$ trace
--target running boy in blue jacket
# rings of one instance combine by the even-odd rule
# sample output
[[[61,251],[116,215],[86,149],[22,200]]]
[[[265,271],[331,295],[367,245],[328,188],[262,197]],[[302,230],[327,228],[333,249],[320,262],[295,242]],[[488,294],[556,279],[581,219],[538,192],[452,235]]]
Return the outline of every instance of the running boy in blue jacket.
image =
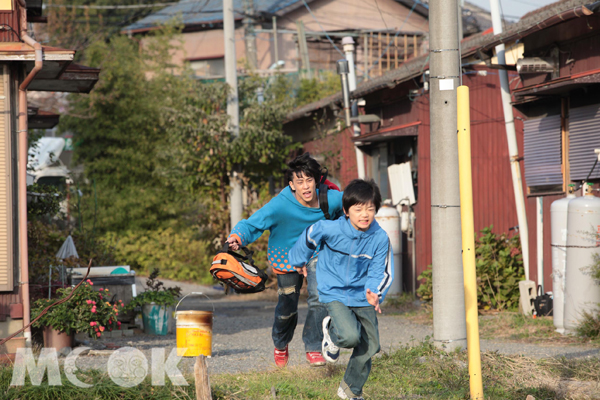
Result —
[[[377,313],[381,313],[380,304],[384,299],[394,278],[392,250],[387,234],[373,218],[381,205],[380,190],[374,182],[356,179],[347,186],[343,194],[342,203],[345,216],[334,221],[319,221],[305,230],[288,254],[290,263],[305,273],[305,267],[315,250],[319,250],[316,275],[319,299],[327,308],[330,315],[323,320],[323,331],[322,354],[327,361],[336,362],[339,356],[339,347],[352,348],[353,352],[337,394],[342,399],[362,400],[362,390],[371,370],[371,358],[380,350]]]

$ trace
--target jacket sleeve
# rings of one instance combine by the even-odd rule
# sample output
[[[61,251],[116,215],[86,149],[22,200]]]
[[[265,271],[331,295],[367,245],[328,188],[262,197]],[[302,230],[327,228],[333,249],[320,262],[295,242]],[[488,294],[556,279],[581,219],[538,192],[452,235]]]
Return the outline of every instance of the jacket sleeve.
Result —
[[[229,236],[237,236],[243,247],[257,240],[266,230],[270,230],[275,223],[273,209],[275,206],[273,205],[275,198],[257,211],[249,218],[238,222],[231,232]]]
[[[288,253],[288,259],[291,265],[295,267],[300,267],[305,265],[313,255],[315,251],[320,247],[320,243],[325,239],[326,235],[325,231],[326,221],[320,221],[305,229]]]
[[[381,240],[377,247],[376,252],[370,265],[368,271],[367,281],[365,291],[367,288],[379,295],[380,303],[383,302],[394,278],[394,272],[393,253],[389,238],[385,234],[385,240]]]

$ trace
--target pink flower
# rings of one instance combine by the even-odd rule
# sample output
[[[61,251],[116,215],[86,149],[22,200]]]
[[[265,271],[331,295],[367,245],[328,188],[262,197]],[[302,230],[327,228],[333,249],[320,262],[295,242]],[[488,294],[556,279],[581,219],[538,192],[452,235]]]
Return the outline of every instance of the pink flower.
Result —
[[[89,279],[88,278],[86,282],[91,284],[91,280]]]
[[[96,307],[94,306],[91,310],[92,313],[96,313]]]
[[[105,329],[105,327],[104,326],[100,326],[99,329],[102,333]]]
[[[120,326],[121,326],[121,322],[119,321],[117,321],[117,325]]]
[[[93,282],[90,281],[89,283],[92,287],[94,285]]]
[[[93,303],[92,302],[91,300],[90,300],[86,300],[86,302],[88,305]]]
[[[116,313],[117,317],[119,314],[117,311]]]
[[[100,337],[101,335],[101,333],[99,332],[97,332],[97,337]]]
[[[103,299],[103,296],[101,295],[99,295],[100,299]]]
[[[90,322],[90,326],[92,326],[92,327],[96,325],[96,322]]]
[[[98,290],[103,291],[104,291],[104,288],[101,288]]]
[[[94,301],[91,302],[93,303],[91,304],[96,305],[96,302]]]

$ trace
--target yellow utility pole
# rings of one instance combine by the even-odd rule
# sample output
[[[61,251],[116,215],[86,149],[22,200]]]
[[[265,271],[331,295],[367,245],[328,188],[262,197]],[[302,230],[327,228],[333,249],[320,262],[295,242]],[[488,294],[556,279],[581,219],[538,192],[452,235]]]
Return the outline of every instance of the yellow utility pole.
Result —
[[[462,251],[464,282],[467,339],[468,357],[468,366],[470,378],[470,389],[471,399],[484,399],[481,370],[480,341],[479,337],[478,318],[475,249],[473,202],[471,156],[470,119],[469,87],[460,85],[457,89],[457,115],[460,197],[462,236]]]

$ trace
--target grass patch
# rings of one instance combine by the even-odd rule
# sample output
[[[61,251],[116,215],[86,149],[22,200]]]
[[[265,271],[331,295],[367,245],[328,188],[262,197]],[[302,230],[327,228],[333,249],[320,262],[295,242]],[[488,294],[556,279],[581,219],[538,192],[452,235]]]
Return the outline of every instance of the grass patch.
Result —
[[[552,317],[542,317],[534,318],[515,312],[502,311],[494,314],[481,315],[479,319],[480,339],[502,340],[550,345],[563,345],[592,343],[589,339],[568,335],[562,335],[556,332]]]
[[[463,352],[446,353],[434,347],[429,340],[416,346],[403,348],[391,354],[384,354],[374,359],[371,375],[364,389],[365,399],[469,399],[469,375],[467,365],[467,354]],[[495,353],[483,353],[482,358],[482,374],[486,399],[525,399],[528,394],[538,399],[559,399],[592,398],[597,393],[600,380],[600,361],[596,358],[577,360],[556,359],[538,360],[517,356],[505,356]],[[300,400],[307,399],[324,400],[337,399],[336,391],[345,370],[345,364],[322,368],[298,367],[257,373],[210,376],[214,400]],[[32,386],[27,378],[27,385],[20,387],[9,387],[13,369],[9,367],[0,368],[0,398],[8,400],[57,400],[176,399],[195,400],[193,378],[186,376],[190,386],[178,387],[171,385],[168,379],[166,386],[152,386],[149,378],[134,388],[122,388],[113,383],[106,374],[96,371],[87,371],[78,374],[79,379],[87,383],[94,384],[92,388],[84,389],[74,386],[64,378],[62,386],[49,386],[45,380],[40,386]]]

